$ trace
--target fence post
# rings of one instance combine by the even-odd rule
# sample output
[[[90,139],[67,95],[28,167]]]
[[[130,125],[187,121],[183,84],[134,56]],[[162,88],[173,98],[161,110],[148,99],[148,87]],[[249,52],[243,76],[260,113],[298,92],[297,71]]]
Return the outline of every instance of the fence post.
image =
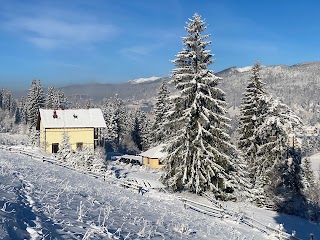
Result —
[[[183,200],[184,208],[185,210],[187,208],[186,204],[186,200]]]

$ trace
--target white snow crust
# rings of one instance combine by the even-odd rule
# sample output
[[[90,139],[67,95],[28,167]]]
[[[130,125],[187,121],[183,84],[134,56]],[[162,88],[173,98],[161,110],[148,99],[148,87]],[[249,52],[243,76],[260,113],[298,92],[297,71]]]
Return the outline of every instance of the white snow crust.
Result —
[[[161,78],[162,77],[151,76],[153,77],[145,78],[140,78],[133,80],[128,81],[133,84],[137,84],[142,83],[155,81]]]
[[[251,71],[252,67],[253,66],[247,66],[245,67],[239,68],[235,68],[236,71],[241,72],[246,72]]]
[[[106,126],[101,109],[95,108],[89,109],[68,109],[64,110],[60,109],[55,110],[49,109],[40,109],[40,114],[41,122],[44,128],[63,128],[67,127],[71,128],[88,127],[92,127],[99,128],[97,127],[105,128]],[[54,111],[56,114],[56,118],[54,118]]]

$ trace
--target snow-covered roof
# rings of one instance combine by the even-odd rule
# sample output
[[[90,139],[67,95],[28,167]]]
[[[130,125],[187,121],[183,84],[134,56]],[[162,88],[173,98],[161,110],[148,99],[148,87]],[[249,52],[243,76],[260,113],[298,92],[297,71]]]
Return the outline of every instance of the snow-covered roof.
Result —
[[[69,109],[63,110],[59,109],[55,110],[49,109],[40,109],[40,117],[42,124],[43,128],[84,128],[88,127],[101,128],[105,128],[106,126],[103,115],[101,109],[95,108],[89,109]]]
[[[159,159],[166,156],[167,154],[167,153],[163,151],[163,150],[165,146],[165,144],[160,144],[162,145],[157,146],[146,151],[139,154],[140,155],[144,157],[153,158],[159,158]]]

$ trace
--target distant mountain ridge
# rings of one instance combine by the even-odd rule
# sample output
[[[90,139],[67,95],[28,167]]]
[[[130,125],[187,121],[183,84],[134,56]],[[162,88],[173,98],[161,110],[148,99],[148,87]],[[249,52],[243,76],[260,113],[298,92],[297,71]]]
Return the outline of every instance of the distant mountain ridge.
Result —
[[[320,116],[320,96],[319,92],[320,86],[320,62],[309,62],[297,64],[290,66],[284,65],[266,66],[262,66],[261,75],[262,79],[266,84],[267,90],[275,96],[280,97],[302,117],[309,119],[318,111]],[[138,79],[119,84],[95,84],[73,85],[60,88],[68,97],[71,100],[78,97],[82,97],[98,101],[111,97],[117,94],[124,100],[143,100],[150,101],[155,99],[159,88],[162,81],[171,82],[169,77],[151,77]],[[226,93],[226,99],[230,106],[236,107],[240,105],[242,96],[251,74],[251,66],[242,68],[236,67],[231,67],[215,74],[223,79],[220,86]],[[169,87],[172,93],[176,91],[173,85],[169,83]]]

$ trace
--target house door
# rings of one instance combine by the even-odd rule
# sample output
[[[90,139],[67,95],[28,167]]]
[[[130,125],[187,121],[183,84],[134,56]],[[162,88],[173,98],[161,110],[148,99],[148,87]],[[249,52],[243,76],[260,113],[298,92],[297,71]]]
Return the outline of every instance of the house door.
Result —
[[[59,149],[59,143],[53,143],[52,146],[52,153],[57,153]]]

